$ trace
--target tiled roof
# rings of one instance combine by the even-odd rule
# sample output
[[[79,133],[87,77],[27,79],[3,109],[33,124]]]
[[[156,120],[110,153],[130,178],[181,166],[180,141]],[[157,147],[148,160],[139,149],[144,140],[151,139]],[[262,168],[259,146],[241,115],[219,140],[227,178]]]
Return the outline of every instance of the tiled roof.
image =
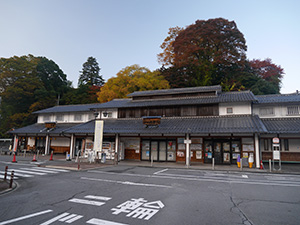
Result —
[[[269,133],[278,133],[276,134],[284,133],[293,134],[300,133],[300,118],[271,118],[269,119],[262,119],[262,121],[267,129]]]
[[[65,130],[74,126],[79,125],[76,123],[69,123],[63,124],[65,123],[59,124],[58,123],[54,129],[47,129],[45,128],[45,124],[37,123],[24,127],[15,129],[15,130],[9,132],[9,133],[14,134],[24,135],[28,134],[35,135],[57,134],[57,135],[62,133]]]
[[[241,133],[263,133],[267,131],[264,125],[257,116],[222,116],[218,117],[201,117],[173,118],[162,118],[161,123],[158,127],[146,128],[141,118],[135,119],[114,119],[104,120],[104,133],[109,134],[117,134],[115,133],[124,134],[184,134],[189,133],[200,134]],[[78,125],[64,131],[64,133],[86,134],[90,134],[94,133],[94,120],[86,123]]]
[[[128,95],[129,97],[142,96],[164,95],[175,94],[188,93],[205,92],[218,91],[218,92],[222,91],[222,87],[220,85],[217,85],[213,86],[205,86],[195,87],[183,88],[165,89],[158,90],[142,91],[134,92]]]
[[[91,111],[89,110],[96,107],[101,104],[100,103],[97,103],[93,104],[86,104],[70,105],[66,105],[56,106],[49,108],[33,112],[36,114],[43,113],[55,113],[72,112],[86,112]]]
[[[295,102],[300,103],[300,94],[295,93],[293,94],[287,94],[269,95],[258,95],[255,97],[259,100],[257,102],[258,104],[263,103],[293,103]]]
[[[220,93],[219,95],[215,96],[188,97],[180,98],[161,99],[149,100],[138,100],[134,101],[131,99],[116,99],[109,102],[97,105],[95,108],[103,109],[108,108],[121,108],[140,107],[144,107],[167,106],[186,105],[209,104],[213,104],[231,102],[249,102],[256,101],[254,94],[250,91],[243,91],[239,92],[230,92]]]

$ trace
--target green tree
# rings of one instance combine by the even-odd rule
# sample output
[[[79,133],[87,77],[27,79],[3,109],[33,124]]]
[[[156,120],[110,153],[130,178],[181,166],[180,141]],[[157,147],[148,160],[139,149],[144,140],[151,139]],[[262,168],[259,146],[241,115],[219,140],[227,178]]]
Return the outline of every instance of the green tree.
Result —
[[[0,121],[0,135],[4,136],[6,131],[7,131],[13,127],[19,127],[34,123],[35,117],[31,112],[53,106],[56,104],[57,95],[63,95],[65,90],[70,84],[65,75],[54,62],[43,57],[35,57],[32,55],[18,57],[16,56],[9,58],[0,58],[0,95],[1,99],[0,114],[1,114]]]
[[[91,57],[90,56],[84,64],[83,63],[83,68],[81,72],[80,70],[80,76],[78,82],[78,86],[84,85],[91,86],[95,85],[96,86],[101,86],[104,84],[104,80],[100,74],[99,75],[100,69],[100,68],[96,59],[97,58]]]
[[[152,72],[148,69],[144,67],[140,67],[139,65],[134,65],[126,67],[117,73],[117,77],[113,77],[108,80],[98,93],[98,101],[102,102],[106,102],[116,98],[126,98],[128,94],[129,94],[135,91],[140,91],[162,89],[169,88],[169,83],[164,77],[160,75],[159,71],[154,71]]]

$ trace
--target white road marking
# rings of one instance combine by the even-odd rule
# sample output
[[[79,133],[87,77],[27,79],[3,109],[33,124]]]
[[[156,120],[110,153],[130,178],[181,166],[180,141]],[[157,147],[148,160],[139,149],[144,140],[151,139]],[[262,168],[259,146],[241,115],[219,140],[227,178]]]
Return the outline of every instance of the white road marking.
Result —
[[[103,220],[95,218],[93,218],[86,222],[86,223],[96,225],[126,225],[128,224],[119,223],[111,221]]]
[[[137,174],[119,173],[100,171],[87,171],[89,172],[107,174],[112,174],[122,176],[134,176],[154,178],[167,179],[181,180],[200,181],[213,182],[242,184],[262,185],[271,186],[285,186],[298,187],[300,186],[300,182],[285,182],[287,181],[281,182],[273,182],[268,183],[267,181],[263,180],[264,181],[256,180],[251,180],[245,181],[238,179],[231,179],[225,180],[213,178],[214,177],[208,178],[201,178],[198,176],[189,176],[174,174],[149,175]],[[92,180],[94,179],[92,178],[80,178],[83,179]],[[115,181],[110,181],[108,179],[107,182],[117,182]]]
[[[7,171],[11,171],[14,170],[16,172],[22,173],[26,173],[36,175],[46,175],[46,173],[35,172],[31,171],[24,170],[14,169],[10,169]]]
[[[246,175],[242,175],[242,178],[248,178],[248,176]]]
[[[9,180],[10,180],[10,175],[7,175],[6,179]],[[4,179],[4,175],[0,175],[0,179]],[[19,178],[15,176],[14,176],[13,180],[14,179],[15,180]]]
[[[155,187],[166,188],[172,188],[172,186],[160,185],[155,184],[139,183],[132,182],[126,181],[109,180],[104,179],[92,178],[85,177],[81,177],[81,179],[96,181],[108,182],[121,184],[137,186]]]
[[[59,172],[54,171],[50,171],[44,170],[37,168],[20,168],[23,170],[27,170],[39,172],[49,173],[53,174],[57,174]]]
[[[72,214],[70,215],[69,215],[63,218],[59,219],[60,223],[61,222],[71,223],[83,217],[82,215]]]
[[[44,211],[43,211],[36,213],[31,214],[24,216],[9,220],[1,222],[0,221],[0,225],[8,224],[16,222],[30,218],[41,215],[52,212],[54,210],[46,210]]]
[[[85,198],[97,200],[100,200],[107,201],[111,199],[110,197],[96,196],[90,195],[88,195],[83,198]]]
[[[162,173],[168,170],[169,169],[164,169],[159,171],[158,171],[152,174],[158,175],[156,174]]]
[[[78,220],[84,216],[80,215],[77,215],[77,216],[73,218],[66,221],[66,223],[71,223],[77,220]]]
[[[62,218],[69,215],[69,213],[64,213],[60,215],[55,217],[54,218],[47,221],[39,225],[48,225],[56,221],[57,221]]]
[[[51,171],[64,172],[71,172],[69,170],[61,169],[52,168],[44,167],[38,167],[41,169],[50,170]]]
[[[69,200],[71,202],[85,204],[99,206],[101,206],[105,204],[104,202],[93,201],[89,200],[81,199],[74,198]]]

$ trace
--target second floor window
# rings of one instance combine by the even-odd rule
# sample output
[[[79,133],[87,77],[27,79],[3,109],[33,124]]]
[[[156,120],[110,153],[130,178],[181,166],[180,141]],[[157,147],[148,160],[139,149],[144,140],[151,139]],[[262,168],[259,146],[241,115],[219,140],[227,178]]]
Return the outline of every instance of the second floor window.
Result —
[[[74,119],[76,121],[81,121],[82,119],[82,115],[80,114],[75,114]]]
[[[299,111],[299,106],[288,106],[287,109],[287,115],[299,115],[300,114]]]
[[[227,114],[232,114],[233,113],[233,109],[234,108],[230,107],[228,108],[227,109]]]
[[[57,115],[56,116],[56,121],[63,121],[64,120],[64,116],[60,114],[59,114]]]
[[[274,111],[272,107],[267,107],[269,108],[261,108],[259,109],[259,113],[261,116],[270,115],[274,115]]]

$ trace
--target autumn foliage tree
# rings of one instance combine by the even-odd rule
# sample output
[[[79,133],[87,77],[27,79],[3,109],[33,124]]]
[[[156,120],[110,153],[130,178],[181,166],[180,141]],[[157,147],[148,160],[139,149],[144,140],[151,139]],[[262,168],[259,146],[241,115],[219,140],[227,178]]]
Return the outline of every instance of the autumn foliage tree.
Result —
[[[271,93],[279,93],[283,70],[274,64],[268,59],[263,61],[252,60],[252,61],[247,60],[246,53],[247,49],[245,37],[239,30],[235,22],[220,18],[205,20],[197,20],[194,24],[190,25],[185,28],[174,27],[169,29],[168,35],[161,46],[163,52],[158,55],[158,61],[162,64],[161,73],[169,82],[172,87],[179,87],[202,86],[221,84],[225,90],[237,90],[250,89],[255,86],[249,84],[248,80],[255,80],[269,85],[272,89]]]
[[[145,67],[141,67],[138,65],[133,65],[125,68],[118,72],[116,77],[113,77],[109,79],[102,88],[100,92],[98,92],[98,99],[101,103],[109,101],[116,98],[126,98],[128,94],[129,94],[135,91],[140,91],[160,89],[164,89],[169,88],[169,84],[167,80],[157,71],[151,71]]]

